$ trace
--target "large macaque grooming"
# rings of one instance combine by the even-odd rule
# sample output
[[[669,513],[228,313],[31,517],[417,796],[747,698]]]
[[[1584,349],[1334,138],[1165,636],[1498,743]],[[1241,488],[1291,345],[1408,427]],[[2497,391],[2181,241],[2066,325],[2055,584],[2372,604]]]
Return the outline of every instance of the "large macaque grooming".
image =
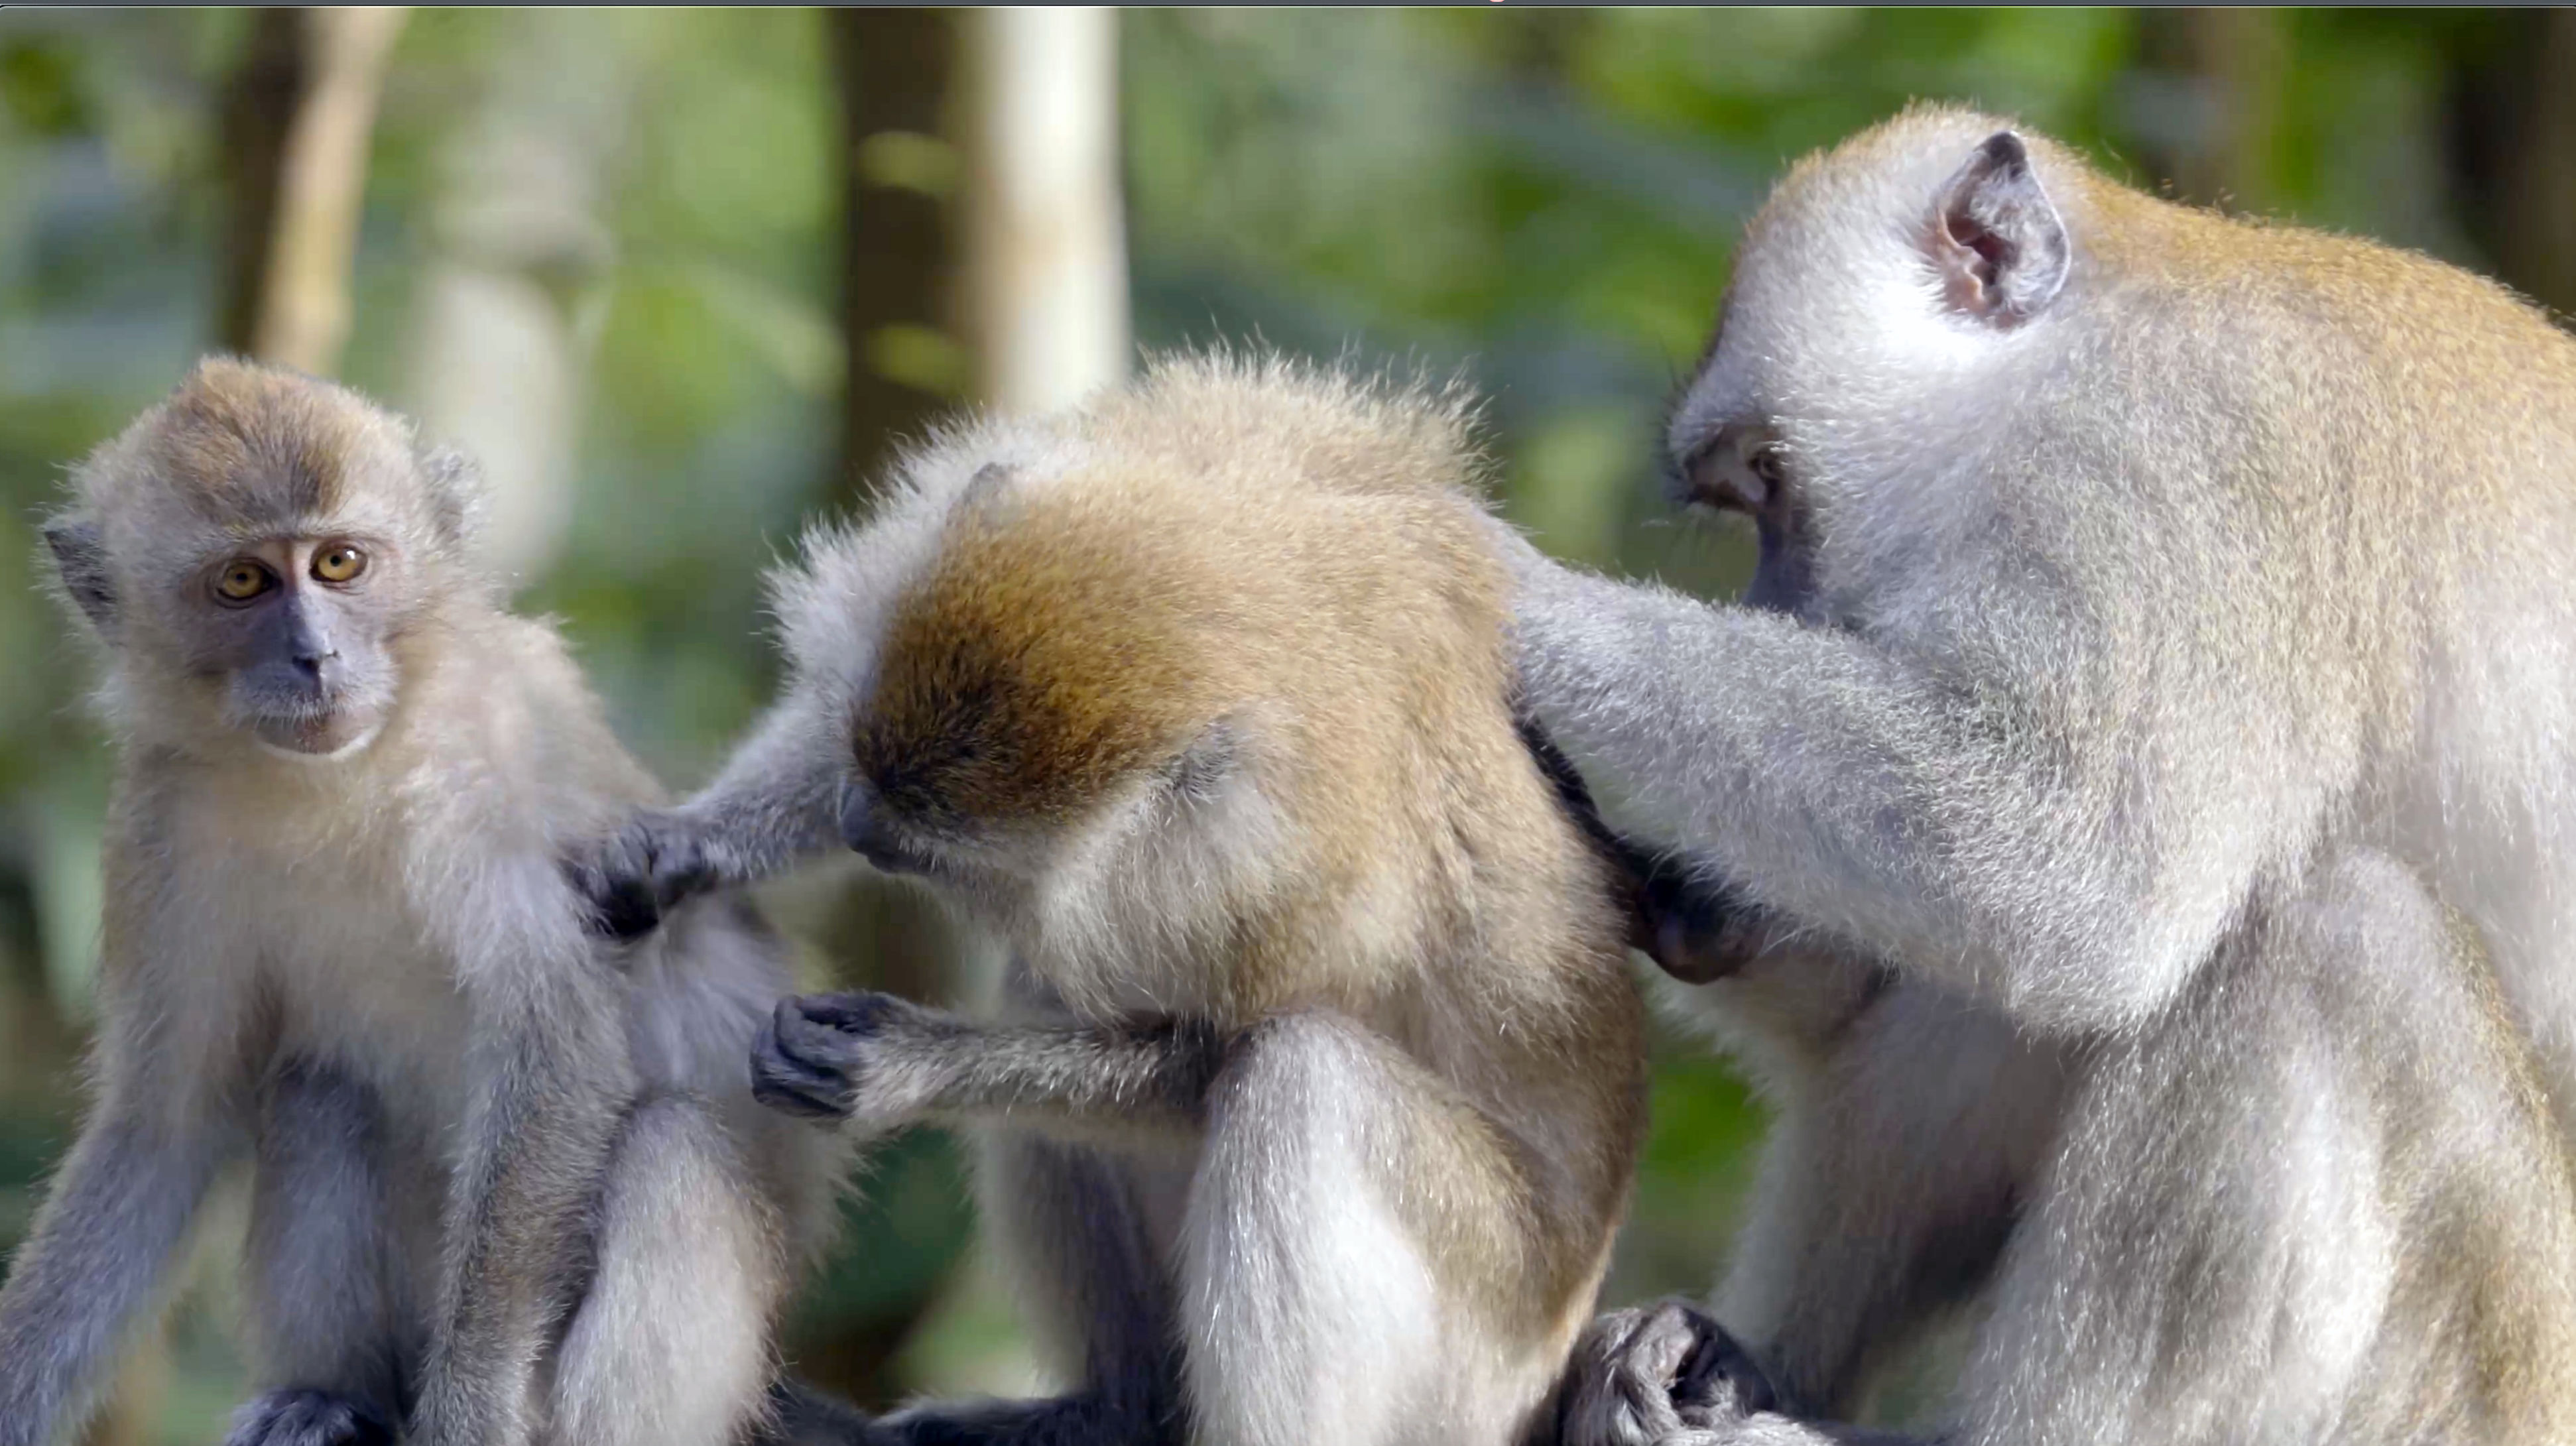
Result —
[[[1716,607],[1515,557],[1522,672],[1531,706],[1622,826],[1678,848],[1751,911],[1821,950],[1760,955],[1706,994],[1769,1063],[1790,1122],[1718,1309],[1777,1394],[1765,1411],[1712,1325],[1679,1309],[1615,1315],[1587,1340],[1568,1441],[1707,1446],[1877,1438],[1829,1424],[1926,1308],[1983,1285],[1989,1306],[1952,1411],[1954,1443],[2542,1443],[2576,1441],[2576,1225],[2562,1128],[2576,1105],[2576,344],[2499,288],[2420,257],[2152,201],[1988,117],[1927,108],[1798,166],[1749,230],[1715,343],[1672,420],[1669,447],[1686,497],[1753,516],[1763,556],[1745,606]]]
[[[1164,363],[1139,384],[1054,421],[973,426],[912,457],[880,521],[816,538],[778,589],[793,682],[759,734],[702,797],[627,832],[603,877],[640,914],[692,884],[754,876],[831,841],[928,882],[998,928],[1016,950],[1018,1020],[978,1024],[876,995],[803,999],[782,1007],[757,1068],[767,1098],[789,1109],[883,1125],[915,1117],[1001,1125],[1010,1131],[986,1193],[1079,1392],[1061,1401],[910,1411],[878,1428],[901,1441],[1273,1443],[1518,1443],[1551,1425],[1552,1390],[1604,1269],[1642,1128],[1641,1022],[1607,870],[1517,737],[1510,708],[1504,571],[1486,535],[1461,402],[1275,366],[1207,360]]]
[[[626,950],[594,942],[556,856],[655,798],[655,786],[619,747],[554,633],[504,611],[499,583],[474,561],[476,485],[456,456],[421,448],[408,425],[341,389],[280,371],[213,360],[79,468],[71,510],[46,528],[64,591],[103,644],[102,708],[117,737],[94,1103],[0,1295],[0,1444],[38,1446],[67,1439],[157,1290],[211,1180],[236,1161],[253,1168],[246,1294],[259,1395],[235,1421],[234,1446],[390,1442],[399,1424],[421,1446],[731,1443],[758,1417],[773,1374],[767,1327],[797,1252],[813,1242],[835,1162],[821,1142],[753,1103],[747,1051],[788,973],[773,937],[734,900],[692,905],[655,940]]]

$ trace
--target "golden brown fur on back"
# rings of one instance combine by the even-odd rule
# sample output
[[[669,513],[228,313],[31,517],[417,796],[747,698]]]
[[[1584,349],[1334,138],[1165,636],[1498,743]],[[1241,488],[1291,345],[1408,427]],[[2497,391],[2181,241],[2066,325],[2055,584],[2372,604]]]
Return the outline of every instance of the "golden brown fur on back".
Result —
[[[1240,719],[1280,822],[1268,880],[1186,966],[1208,976],[1165,1007],[1202,1009],[1231,1029],[1302,1007],[1337,1009],[1396,1040],[1499,1128],[1527,1178],[1499,1195],[1530,1198],[1550,1247],[1531,1260],[1441,1219],[1442,1201],[1415,1202],[1488,1285],[1559,1301],[1596,1276],[1639,1129],[1637,1015],[1605,874],[1529,758],[1511,724],[1503,581],[1473,501],[1480,470],[1462,399],[1374,386],[1331,374],[1205,359],[1165,362],[1131,392],[1105,399],[1066,427],[1072,462],[1060,476],[1014,476],[956,507],[935,564],[894,602],[879,681],[858,727],[860,759],[889,795],[927,786],[926,804],[974,817],[1062,819],[1100,808],[1118,786],[1176,759],[1206,731]]]

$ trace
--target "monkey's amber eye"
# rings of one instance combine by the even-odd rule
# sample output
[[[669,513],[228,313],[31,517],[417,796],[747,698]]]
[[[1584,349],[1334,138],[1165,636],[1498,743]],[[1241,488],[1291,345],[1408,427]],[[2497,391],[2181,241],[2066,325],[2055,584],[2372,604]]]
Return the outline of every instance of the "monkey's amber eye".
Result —
[[[335,544],[318,551],[313,560],[311,568],[313,577],[328,583],[345,583],[354,579],[364,571],[367,563],[366,555],[356,547],[348,544]]]
[[[224,600],[237,603],[251,601],[274,585],[274,577],[264,565],[248,559],[237,559],[227,564],[216,577],[215,586],[218,595]]]

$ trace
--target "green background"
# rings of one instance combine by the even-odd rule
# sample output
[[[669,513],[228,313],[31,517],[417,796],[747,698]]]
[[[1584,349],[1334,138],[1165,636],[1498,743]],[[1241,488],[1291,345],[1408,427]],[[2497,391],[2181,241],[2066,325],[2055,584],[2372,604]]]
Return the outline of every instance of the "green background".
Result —
[[[2192,199],[2380,237],[2490,271],[2559,306],[2576,290],[2576,28],[2550,13],[2033,10],[1528,11],[1491,7],[1432,11],[1135,11],[1121,18],[1123,141],[1136,339],[1153,346],[1224,337],[1461,369],[1487,391],[1504,504],[1558,554],[1723,594],[1743,577],[1745,539],[1673,522],[1655,490],[1655,434],[1663,402],[1697,355],[1743,221],[1784,163],[1924,96],[2002,109],[2086,149],[2118,175]],[[837,133],[823,22],[806,11],[420,11],[395,50],[370,158],[346,377],[408,407],[420,276],[478,186],[457,137],[574,138],[600,234],[573,256],[518,261],[580,337],[568,522],[519,598],[559,617],[633,747],[678,786],[702,780],[772,686],[755,579],[801,518],[834,498],[840,388]],[[167,388],[216,334],[221,164],[213,118],[249,27],[241,13],[6,11],[0,28],[0,1243],[21,1233],[43,1171],[73,1130],[97,925],[96,844],[105,773],[98,735],[81,711],[82,661],[36,588],[34,523],[67,465]],[[960,1151],[919,1134],[880,1156],[840,1253],[800,1300],[792,1348],[815,1372],[875,1401],[918,1390],[1011,1389],[1028,1377],[1003,1285],[976,1262]],[[1737,1077],[1692,1041],[1659,1040],[1653,1137],[1610,1297],[1703,1289],[1720,1262],[1761,1119]],[[215,1212],[163,1347],[144,1352],[103,1435],[130,1441],[209,1441],[243,1387],[229,1335],[228,1206]],[[826,946],[808,962],[815,982],[903,975],[903,961],[834,959]],[[829,918],[830,876],[780,891],[791,921]],[[878,934],[935,961],[944,941]]]

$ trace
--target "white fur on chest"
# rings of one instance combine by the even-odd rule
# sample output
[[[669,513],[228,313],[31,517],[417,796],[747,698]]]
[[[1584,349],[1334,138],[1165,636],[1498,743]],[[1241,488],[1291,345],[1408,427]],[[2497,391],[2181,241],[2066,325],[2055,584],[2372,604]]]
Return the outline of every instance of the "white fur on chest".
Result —
[[[206,971],[205,982],[237,999],[256,1001],[275,1030],[272,1049],[279,1058],[301,1055],[342,1065],[378,1083],[393,1098],[445,1103],[457,1098],[469,1017],[455,961],[436,945],[404,878],[407,834],[399,807],[362,811],[354,826],[344,811],[314,810],[328,826],[302,827],[305,814],[291,795],[262,801],[202,796],[188,800],[171,820],[177,859],[188,861],[182,891],[207,938],[231,941],[226,957],[197,961],[181,974]]]

